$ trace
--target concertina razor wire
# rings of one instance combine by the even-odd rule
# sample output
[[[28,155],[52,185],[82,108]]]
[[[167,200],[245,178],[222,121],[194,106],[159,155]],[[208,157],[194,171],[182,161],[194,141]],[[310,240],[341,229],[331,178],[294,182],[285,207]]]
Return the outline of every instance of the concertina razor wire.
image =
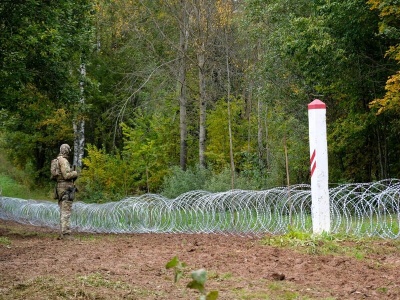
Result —
[[[81,202],[74,202],[71,223],[73,230],[84,232],[111,233],[205,233],[247,235],[283,234],[291,230],[312,232],[311,207],[311,185],[300,184],[287,187],[279,187],[261,191],[241,190],[214,193],[203,191],[192,191],[183,194],[174,199],[169,199],[157,194],[147,194],[126,198],[117,202],[110,202],[102,204],[89,204]],[[375,236],[394,239],[400,237],[400,179],[388,179],[371,183],[344,184],[329,189],[331,225],[331,233],[339,233],[370,237]],[[59,226],[59,208],[57,203],[49,201],[26,200],[8,197],[0,197],[0,219],[11,220],[21,223],[55,228]]]

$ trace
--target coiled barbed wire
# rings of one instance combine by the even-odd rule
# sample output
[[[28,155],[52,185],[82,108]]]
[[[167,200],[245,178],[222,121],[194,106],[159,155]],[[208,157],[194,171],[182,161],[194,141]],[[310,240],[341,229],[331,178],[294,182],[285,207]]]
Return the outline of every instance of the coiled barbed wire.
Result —
[[[174,199],[169,199],[160,195],[150,194],[126,198],[120,201],[101,204],[88,204],[81,202],[74,202],[71,224],[75,231],[109,233],[208,233],[245,235],[280,234],[293,230],[312,232],[311,207],[311,187],[305,183],[289,187],[280,187],[261,191],[237,190],[215,193],[203,191],[192,191],[183,194]],[[367,236],[378,236],[384,238],[399,238],[400,214],[400,179],[388,179],[372,183],[343,184],[329,189],[330,200],[331,232]],[[16,198],[0,197],[0,219],[9,220],[40,226],[59,227],[59,209],[57,203],[48,201],[25,200]]]

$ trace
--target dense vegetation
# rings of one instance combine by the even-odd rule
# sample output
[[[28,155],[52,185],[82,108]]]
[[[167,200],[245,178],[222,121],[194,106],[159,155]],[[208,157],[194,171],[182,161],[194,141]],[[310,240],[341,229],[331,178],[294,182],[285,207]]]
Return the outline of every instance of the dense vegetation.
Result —
[[[82,168],[79,182],[81,198],[99,202],[135,193],[162,192],[170,196],[192,189],[226,190],[232,188],[261,189],[279,185],[309,182],[309,166],[307,104],[317,97],[327,104],[330,182],[362,182],[400,176],[399,148],[400,128],[399,17],[400,5],[387,0],[302,1],[296,0],[163,0],[68,0],[52,1],[0,1],[0,136],[1,148],[13,165],[27,173],[32,184],[46,185],[49,177],[49,162],[57,154],[60,143],[68,142],[75,147],[74,164]]]

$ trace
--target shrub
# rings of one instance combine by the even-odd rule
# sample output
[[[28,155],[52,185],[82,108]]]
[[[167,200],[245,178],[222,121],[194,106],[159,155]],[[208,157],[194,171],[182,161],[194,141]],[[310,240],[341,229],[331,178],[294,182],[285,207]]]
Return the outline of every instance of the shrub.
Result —
[[[162,192],[163,195],[170,198],[174,198],[186,192],[194,190],[201,190],[205,189],[205,184],[211,176],[211,172],[208,170],[199,166],[191,167],[184,171],[178,166],[171,167],[171,174],[166,177],[163,185]]]
[[[84,167],[78,180],[78,186],[80,190],[79,197],[88,202],[95,202],[100,203],[118,200],[132,192],[134,184],[134,178],[133,174],[130,174],[129,165],[123,160],[119,154],[115,155],[108,154],[103,150],[91,145],[87,146],[88,153],[87,157],[83,159]]]

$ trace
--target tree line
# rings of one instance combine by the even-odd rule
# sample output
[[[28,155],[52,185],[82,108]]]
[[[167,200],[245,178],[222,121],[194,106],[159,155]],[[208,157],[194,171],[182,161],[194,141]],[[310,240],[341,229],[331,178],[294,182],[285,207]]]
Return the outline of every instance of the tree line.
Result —
[[[65,142],[74,146],[73,163],[81,169],[79,184],[83,195],[96,201],[145,192],[164,192],[172,196],[189,189],[258,189],[310,181],[309,162],[307,104],[317,98],[327,103],[327,112],[330,183],[367,182],[400,175],[399,148],[400,123],[399,96],[399,18],[400,6],[386,0],[304,1],[300,0],[67,0],[0,1],[0,145],[15,166],[25,170],[36,184],[45,184],[49,177],[49,162],[57,153],[60,144]]]

